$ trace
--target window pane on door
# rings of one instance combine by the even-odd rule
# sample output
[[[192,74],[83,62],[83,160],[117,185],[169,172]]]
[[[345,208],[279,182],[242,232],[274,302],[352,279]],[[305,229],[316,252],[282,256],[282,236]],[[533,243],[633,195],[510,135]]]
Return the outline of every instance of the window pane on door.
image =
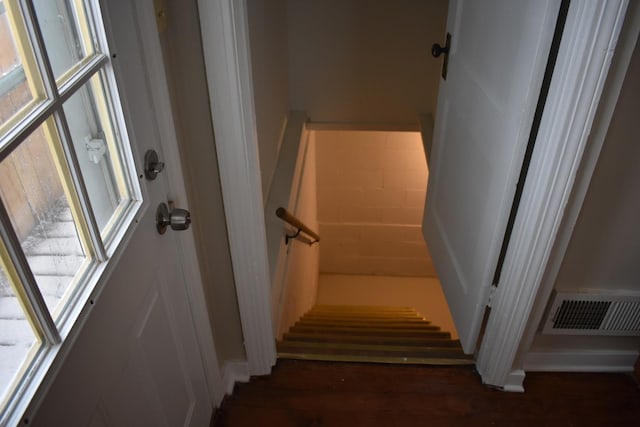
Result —
[[[11,391],[13,382],[19,378],[23,368],[30,360],[36,349],[42,343],[34,331],[16,294],[1,260],[0,263],[0,404]]]
[[[25,111],[25,107],[35,101],[44,99],[44,90],[37,70],[27,71],[24,65],[34,61],[31,46],[24,30],[24,22],[18,11],[12,14],[12,9],[0,2],[0,128],[4,128],[7,123],[20,117],[20,113]]]
[[[60,170],[50,149],[52,136],[47,134],[44,124],[33,133],[5,159],[0,164],[0,196],[8,212],[38,286],[51,313],[55,316],[57,307],[65,297],[76,277],[82,270],[87,258],[82,247],[65,189],[58,171]]]
[[[54,76],[57,80],[65,73],[94,52],[88,21],[86,17],[83,1],[63,0],[34,0],[34,5],[37,17],[43,36],[45,45],[53,71]]]
[[[96,75],[64,103],[64,110],[73,143],[95,217],[100,230],[104,233],[122,201],[127,199],[125,187],[115,141],[115,134],[111,125],[111,120],[107,104],[107,99],[103,90],[100,76]]]

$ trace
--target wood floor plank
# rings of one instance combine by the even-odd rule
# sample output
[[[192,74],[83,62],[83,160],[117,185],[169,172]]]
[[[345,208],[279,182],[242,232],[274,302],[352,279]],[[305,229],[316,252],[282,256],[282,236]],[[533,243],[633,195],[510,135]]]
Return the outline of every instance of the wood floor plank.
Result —
[[[269,377],[253,378],[250,383],[237,386],[232,396],[226,398],[213,420],[215,426],[477,426],[637,426],[640,419],[640,389],[629,375],[618,374],[590,374],[528,373],[525,383],[526,393],[505,393],[483,386],[473,369],[466,367],[403,366],[280,360]]]

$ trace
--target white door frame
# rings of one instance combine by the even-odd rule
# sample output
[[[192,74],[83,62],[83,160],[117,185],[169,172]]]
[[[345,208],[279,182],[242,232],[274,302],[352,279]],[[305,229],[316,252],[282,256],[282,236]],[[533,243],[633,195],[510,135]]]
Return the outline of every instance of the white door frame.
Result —
[[[246,0],[198,0],[204,55],[225,213],[237,296],[248,365],[249,375],[264,375],[269,373],[276,360],[270,301],[270,281],[258,147],[251,68]]]
[[[154,102],[154,110],[160,137],[160,142],[164,157],[163,162],[172,165],[163,171],[168,175],[169,189],[168,199],[174,201],[177,206],[188,208],[190,204],[187,195],[182,164],[180,157],[167,80],[155,16],[153,1],[149,0],[142,2],[136,2],[137,18],[141,40],[144,47],[144,60],[148,77],[148,83],[151,88],[150,92]],[[179,249],[185,282],[204,369],[212,405],[218,408],[225,394],[225,389],[218,360],[203,287],[204,283],[200,271],[193,228],[179,233]]]
[[[628,0],[599,2],[572,0],[551,86],[520,205],[503,268],[501,283],[492,301],[492,307],[478,354],[477,365],[484,382],[511,390],[521,390],[525,372],[512,369],[549,257],[575,179],[626,11]],[[269,293],[270,286],[265,239],[263,210],[248,36],[246,0],[199,0],[204,52],[220,168],[223,197],[225,206],[236,286],[249,368],[252,375],[269,373],[276,357],[275,353]]]

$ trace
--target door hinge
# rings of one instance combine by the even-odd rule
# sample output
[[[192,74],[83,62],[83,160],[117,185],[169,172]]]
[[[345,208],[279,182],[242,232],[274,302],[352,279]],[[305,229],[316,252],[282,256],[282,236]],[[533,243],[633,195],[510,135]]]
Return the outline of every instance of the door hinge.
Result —
[[[497,290],[497,286],[496,285],[492,285],[490,288],[489,293],[487,304],[487,305],[491,309],[494,298],[495,295]]]

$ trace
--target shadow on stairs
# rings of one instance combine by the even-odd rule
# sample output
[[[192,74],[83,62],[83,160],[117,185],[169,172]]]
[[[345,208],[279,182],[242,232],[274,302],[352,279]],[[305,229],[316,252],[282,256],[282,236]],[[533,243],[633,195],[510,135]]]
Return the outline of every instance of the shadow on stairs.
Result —
[[[469,365],[475,363],[472,356],[464,354],[458,340],[452,340],[449,332],[445,332],[421,316],[415,309],[408,307],[366,306],[340,306],[318,305],[309,311],[283,335],[283,339],[277,342],[278,357],[285,359],[319,360],[328,361],[442,365]]]

